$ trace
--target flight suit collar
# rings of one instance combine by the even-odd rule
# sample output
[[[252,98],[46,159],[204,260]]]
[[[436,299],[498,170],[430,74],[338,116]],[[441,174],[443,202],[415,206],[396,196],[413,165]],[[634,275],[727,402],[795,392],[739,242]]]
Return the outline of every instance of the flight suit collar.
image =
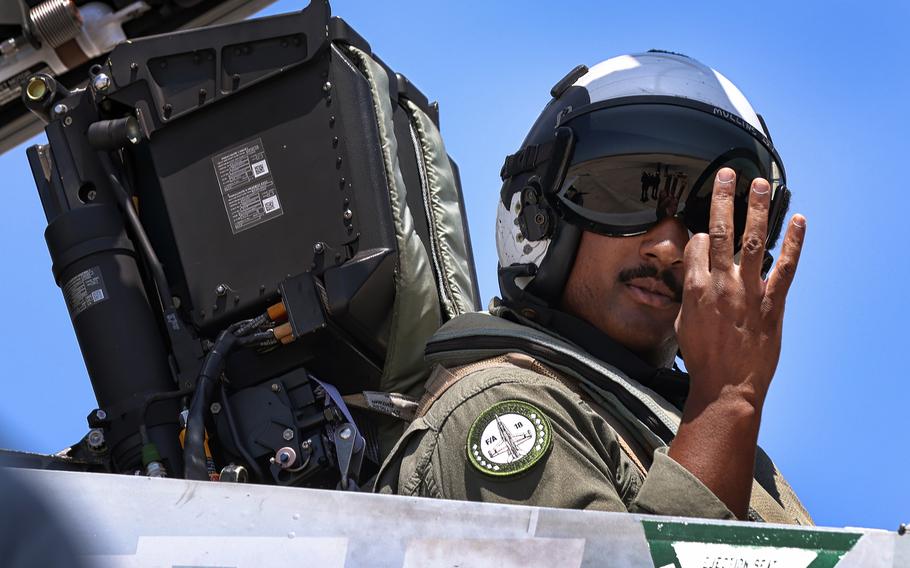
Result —
[[[589,323],[565,312],[540,306],[526,307],[515,307],[507,306],[497,299],[491,306],[491,312],[499,316],[524,325],[530,325],[552,335],[575,344],[592,356],[617,368],[630,378],[655,391],[681,410],[688,394],[689,382],[689,375],[677,369],[655,367],[648,363]]]

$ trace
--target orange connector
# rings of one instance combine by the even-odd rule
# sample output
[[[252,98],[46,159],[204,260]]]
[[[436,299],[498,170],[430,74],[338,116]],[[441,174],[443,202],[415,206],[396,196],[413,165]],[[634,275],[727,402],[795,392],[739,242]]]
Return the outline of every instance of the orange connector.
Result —
[[[276,338],[283,344],[288,344],[294,341],[296,338],[294,337],[292,327],[290,323],[285,323],[281,325],[274,328],[273,332]]]
[[[284,321],[287,319],[287,313],[286,308],[282,301],[271,306],[267,309],[267,313],[270,320],[275,322]]]

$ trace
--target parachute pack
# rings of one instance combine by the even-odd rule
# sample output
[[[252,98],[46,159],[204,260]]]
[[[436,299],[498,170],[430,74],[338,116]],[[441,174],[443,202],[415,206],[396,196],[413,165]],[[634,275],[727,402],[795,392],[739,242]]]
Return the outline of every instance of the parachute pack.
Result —
[[[86,89],[69,90],[44,73],[28,77],[22,96],[27,107],[45,121],[48,144],[29,147],[28,156],[48,222],[46,236],[55,278],[64,295],[99,406],[89,414],[89,433],[62,458],[71,468],[205,479],[245,480],[284,485],[354,488],[377,466],[396,427],[347,407],[345,399],[368,390],[419,396],[429,370],[423,360],[424,343],[445,320],[478,308],[479,296],[457,166],[447,154],[440,135],[438,108],[404,76],[391,70],[346,22],[330,15],[329,2],[315,0],[302,12],[135,40],[118,46],[103,63],[91,66]]]

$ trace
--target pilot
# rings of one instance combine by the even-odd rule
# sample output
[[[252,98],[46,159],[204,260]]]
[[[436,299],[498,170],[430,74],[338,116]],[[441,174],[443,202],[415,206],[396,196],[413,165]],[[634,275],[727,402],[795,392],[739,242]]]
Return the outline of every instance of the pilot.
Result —
[[[741,92],[724,75],[690,58],[666,51],[613,57],[589,69],[580,65],[551,90],[552,97],[518,151],[503,166],[496,232],[502,299],[494,299],[487,313],[466,314],[445,324],[427,344],[427,357],[435,366],[415,418],[381,469],[375,489],[380,492],[463,500],[682,516],[812,524],[811,518],[757,441],[763,405],[778,362],[786,295],[794,277],[806,231],[806,218],[796,214],[784,223],[789,201],[783,165],[764,123]],[[656,169],[669,189],[646,193]],[[784,236],[776,268],[769,254],[782,232]]]

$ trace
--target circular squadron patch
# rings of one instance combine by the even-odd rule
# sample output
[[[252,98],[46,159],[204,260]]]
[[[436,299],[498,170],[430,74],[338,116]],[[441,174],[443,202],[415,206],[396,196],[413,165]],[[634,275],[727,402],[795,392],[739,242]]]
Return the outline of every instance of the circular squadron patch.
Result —
[[[480,414],[473,423],[468,433],[467,450],[469,461],[481,472],[495,476],[506,476],[521,473],[529,469],[543,457],[551,445],[551,427],[549,421],[538,408],[526,402],[514,400],[510,400],[497,403]]]

